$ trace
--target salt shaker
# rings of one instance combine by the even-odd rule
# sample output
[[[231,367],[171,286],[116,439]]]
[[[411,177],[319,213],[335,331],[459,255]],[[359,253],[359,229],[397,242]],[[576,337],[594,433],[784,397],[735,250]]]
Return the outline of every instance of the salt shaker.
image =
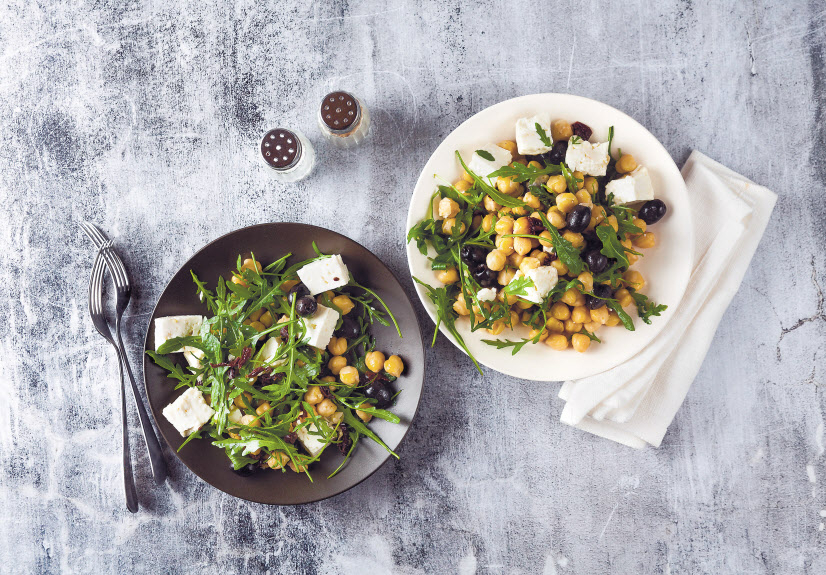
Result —
[[[367,137],[370,126],[370,117],[368,111],[357,98],[348,92],[336,91],[326,95],[321,104],[318,114],[318,122],[322,135],[335,146],[343,148],[349,148],[357,146]]]
[[[282,128],[277,128],[267,132],[264,136],[261,143],[261,154],[268,166],[273,169],[275,178],[280,181],[287,182],[293,182],[303,179],[311,173],[315,163],[315,152],[309,140],[298,130],[289,130]]]

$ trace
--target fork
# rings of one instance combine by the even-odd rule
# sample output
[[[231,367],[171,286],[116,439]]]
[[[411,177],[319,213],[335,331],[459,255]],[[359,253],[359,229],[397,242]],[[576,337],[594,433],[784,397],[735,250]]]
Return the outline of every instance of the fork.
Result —
[[[149,455],[150,463],[154,479],[157,485],[163,483],[167,475],[167,469],[162,450],[140,396],[126,353],[121,334],[121,322],[123,314],[131,299],[131,284],[123,262],[114,250],[111,243],[96,226],[88,222],[81,222],[81,227],[87,235],[101,252],[114,282],[117,294],[115,329],[115,333],[117,340],[117,347],[121,362],[125,365],[136,404],[144,440]]]
[[[103,284],[105,268],[102,250],[111,246],[112,242],[107,240],[101,247],[97,254],[90,279],[89,290],[89,310],[95,328],[116,350],[120,356],[117,344],[114,339],[103,311]],[[126,406],[126,394],[123,365],[119,356],[118,361],[121,387],[122,429],[122,446],[123,468],[127,509],[133,513],[138,512],[138,503],[130,457],[128,434],[128,426]]]

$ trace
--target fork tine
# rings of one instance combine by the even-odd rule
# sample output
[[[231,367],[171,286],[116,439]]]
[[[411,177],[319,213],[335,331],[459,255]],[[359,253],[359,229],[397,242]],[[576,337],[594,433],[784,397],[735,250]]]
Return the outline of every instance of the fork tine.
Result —
[[[96,247],[99,248],[105,240],[101,240],[86,221],[81,221],[80,226],[83,231]]]
[[[109,240],[104,234],[103,234],[99,228],[92,223],[88,221],[83,221],[84,230],[88,233],[95,243],[99,245]]]
[[[103,252],[110,270],[112,274],[114,282],[117,288],[122,288],[127,283],[123,266],[113,248],[111,246],[104,248]]]

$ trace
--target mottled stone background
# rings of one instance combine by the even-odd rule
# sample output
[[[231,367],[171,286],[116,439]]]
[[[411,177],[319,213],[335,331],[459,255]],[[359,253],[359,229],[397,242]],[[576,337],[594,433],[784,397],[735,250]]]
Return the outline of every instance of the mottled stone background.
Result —
[[[240,572],[335,573],[826,573],[826,459],[824,455],[824,272],[826,156],[826,6],[821,2],[533,2],[525,0],[348,2],[83,1],[57,3],[17,0],[0,6],[0,319],[0,571],[12,573]],[[472,370],[469,361],[442,338],[428,356],[429,378],[417,419],[395,462],[343,496],[298,508],[266,507],[233,499],[199,481],[168,452],[172,477],[163,487],[153,487],[130,405],[142,512],[132,516],[123,508],[115,357],[86,317],[86,284],[93,253],[75,223],[88,217],[114,237],[138,286],[126,322],[131,361],[139,369],[142,338],[155,300],[174,271],[203,244],[242,225],[281,220],[318,223],[361,241],[407,278],[403,236],[407,201],[420,169],[439,141],[468,116],[505,98],[544,91],[577,93],[615,105],[648,126],[680,164],[696,148],[779,193],[779,202],[755,260],[722,323],[701,372],[660,449],[635,451],[559,424],[558,388]],[[362,96],[375,118],[372,139],[361,149],[335,152],[320,140],[313,118],[319,97],[336,87]],[[297,185],[278,185],[256,155],[260,134],[276,125],[299,126],[316,144],[321,163],[313,176]]]

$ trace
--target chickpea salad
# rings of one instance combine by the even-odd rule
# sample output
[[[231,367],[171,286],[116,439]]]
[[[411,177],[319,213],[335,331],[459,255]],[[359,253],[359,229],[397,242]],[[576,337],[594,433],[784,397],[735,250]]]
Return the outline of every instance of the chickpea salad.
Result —
[[[610,127],[607,142],[591,142],[593,130],[585,124],[558,119],[552,121],[549,112],[516,121],[515,139],[487,145],[473,152],[467,163],[458,150],[455,154],[463,170],[461,180],[437,186],[426,217],[409,230],[407,242],[415,242],[443,287],[434,287],[416,277],[437,310],[436,334],[443,324],[480,369],[457,329],[457,321],[469,321],[471,332],[481,330],[496,336],[520,326],[529,329],[527,336],[517,340],[482,339],[487,344],[516,354],[527,345],[543,343],[554,350],[587,351],[603,327],[623,326],[633,332],[635,324],[625,308],[633,308],[645,324],[668,308],[644,296],[645,278],[633,266],[644,250],[656,246],[656,236],[649,228],[665,216],[666,204],[655,196],[648,170],[623,150],[612,151],[614,129]]]
[[[362,438],[370,438],[398,457],[367,425],[374,416],[397,424],[401,419],[389,410],[398,394],[393,385],[405,369],[399,355],[384,356],[370,332],[372,324],[392,325],[402,337],[396,318],[376,293],[355,281],[340,255],[325,255],[313,244],[317,257],[289,265],[290,253],[265,267],[253,256],[239,261],[228,282],[220,277],[214,292],[191,271],[197,295],[209,310],[210,317],[194,315],[165,317],[155,319],[155,350],[146,352],[185,392],[163,410],[163,415],[186,438],[179,450],[194,438],[211,438],[212,444],[225,450],[234,471],[245,476],[263,468],[309,474],[310,468],[332,444],[345,458],[330,477],[341,471]],[[174,364],[168,354],[182,351],[187,367]]]

